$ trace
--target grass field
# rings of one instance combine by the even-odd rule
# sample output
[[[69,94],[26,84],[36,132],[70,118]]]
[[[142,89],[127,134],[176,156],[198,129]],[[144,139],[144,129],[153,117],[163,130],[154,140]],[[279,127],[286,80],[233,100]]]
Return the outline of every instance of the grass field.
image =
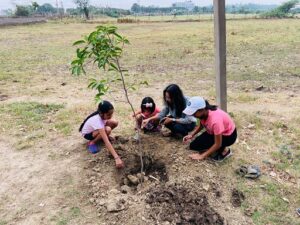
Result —
[[[85,189],[81,189],[81,180],[85,173],[81,167],[84,155],[77,129],[82,119],[96,108],[93,99],[94,92],[87,88],[88,78],[106,76],[97,71],[92,65],[86,77],[71,77],[69,67],[75,53],[72,43],[88,34],[95,28],[96,24],[51,22],[44,24],[0,28],[0,99],[0,150],[0,169],[4,183],[0,188],[0,224],[93,224],[96,214],[85,198]],[[227,22],[227,64],[228,86],[228,109],[237,124],[239,135],[239,141],[234,147],[234,158],[215,168],[213,172],[223,174],[226,180],[222,181],[226,190],[234,186],[245,193],[246,199],[238,210],[245,217],[244,213],[252,209],[251,220],[255,224],[300,224],[295,208],[300,207],[300,130],[299,126],[300,122],[300,28],[298,19],[284,19],[280,20],[232,20]],[[162,90],[168,83],[178,83],[187,96],[201,95],[215,104],[214,46],[213,27],[212,20],[201,22],[118,24],[120,32],[130,40],[131,44],[126,48],[122,63],[130,72],[129,81],[148,80],[149,86],[129,92],[136,108],[139,105],[142,97],[150,94],[161,106]],[[128,106],[122,102],[124,93],[117,86],[112,88],[112,93],[107,97],[114,102],[116,109],[116,118],[121,121],[117,133],[131,136],[133,124],[128,118],[130,112]],[[242,163],[255,164],[261,167],[263,175],[259,180],[251,181],[240,178],[234,174],[234,169]],[[227,218],[231,224],[242,224],[242,218]],[[187,167],[194,168],[191,162]]]

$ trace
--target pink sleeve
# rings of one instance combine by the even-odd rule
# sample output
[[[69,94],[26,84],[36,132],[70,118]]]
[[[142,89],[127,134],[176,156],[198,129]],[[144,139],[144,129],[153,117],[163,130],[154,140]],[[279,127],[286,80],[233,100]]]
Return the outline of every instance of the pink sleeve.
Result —
[[[218,135],[223,134],[223,133],[225,129],[222,121],[218,120],[220,121],[217,121],[213,124],[212,129],[212,131],[214,135]]]

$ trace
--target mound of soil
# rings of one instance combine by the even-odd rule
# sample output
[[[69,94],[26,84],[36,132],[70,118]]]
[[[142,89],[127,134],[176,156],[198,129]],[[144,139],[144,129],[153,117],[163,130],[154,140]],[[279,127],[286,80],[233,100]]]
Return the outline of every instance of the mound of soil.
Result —
[[[154,220],[157,222],[162,222],[167,221],[172,224],[184,224],[186,225],[190,224],[213,225],[224,225],[224,219],[213,209],[210,206],[205,195],[197,193],[180,186],[174,185],[169,186],[160,186],[151,190],[147,195],[146,203],[147,203],[151,206],[148,212],[150,219]]]

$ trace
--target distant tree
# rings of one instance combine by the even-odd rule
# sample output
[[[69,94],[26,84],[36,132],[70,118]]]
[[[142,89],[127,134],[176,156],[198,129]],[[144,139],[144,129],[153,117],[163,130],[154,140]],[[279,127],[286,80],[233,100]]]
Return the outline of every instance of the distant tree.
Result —
[[[285,18],[290,16],[291,9],[295,7],[299,2],[299,0],[291,0],[289,1],[284,3],[278,7],[268,12],[262,14],[262,17],[269,18]]]
[[[26,17],[29,16],[30,12],[29,8],[26,6],[20,5],[16,5],[15,17],[16,16],[22,16]]]
[[[42,5],[37,8],[36,12],[43,15],[55,14],[57,12],[56,8],[54,8],[51,4],[47,3],[46,3]]]
[[[79,8],[82,10],[87,20],[89,19],[89,0],[73,0],[74,2],[77,6]]]
[[[131,8],[131,11],[135,13],[136,13],[140,12],[141,8],[141,6],[139,4],[135,3],[134,3]]]
[[[194,14],[195,13],[199,13],[200,11],[200,7],[199,6],[195,6],[193,9]]]
[[[34,11],[36,11],[38,9],[39,5],[37,2],[32,2],[32,6]]]

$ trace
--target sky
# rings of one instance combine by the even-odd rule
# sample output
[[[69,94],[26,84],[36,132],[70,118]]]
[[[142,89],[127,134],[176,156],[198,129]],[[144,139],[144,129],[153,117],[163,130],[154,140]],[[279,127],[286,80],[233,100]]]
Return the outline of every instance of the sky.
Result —
[[[146,6],[152,5],[164,7],[162,6],[171,6],[175,2],[182,2],[185,0],[90,0],[91,4],[97,6],[106,6],[120,8],[129,9],[135,3]],[[64,8],[74,7],[73,0],[4,0],[0,0],[0,10],[10,8],[14,8],[16,4],[26,5],[27,4],[31,4],[32,1],[36,1],[37,3],[41,5],[45,3],[49,3],[55,6],[57,1],[60,3],[62,1]],[[240,3],[244,4],[248,3],[265,4],[280,4],[288,0],[226,0],[226,4],[236,4]],[[202,6],[211,5],[213,2],[213,0],[192,0],[195,5]]]

